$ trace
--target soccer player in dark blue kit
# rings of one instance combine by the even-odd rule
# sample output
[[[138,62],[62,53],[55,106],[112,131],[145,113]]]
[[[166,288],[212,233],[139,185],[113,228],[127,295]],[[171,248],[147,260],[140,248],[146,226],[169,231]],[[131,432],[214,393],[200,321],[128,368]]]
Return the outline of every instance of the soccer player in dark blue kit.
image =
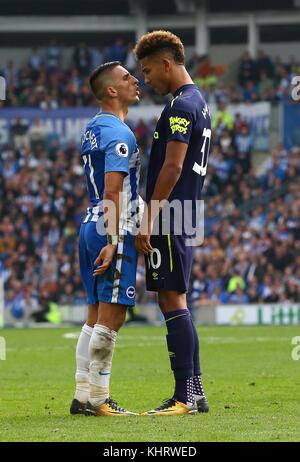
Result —
[[[140,63],[145,81],[162,95],[173,94],[173,98],[165,107],[158,122],[154,135],[148,170],[146,198],[149,213],[144,215],[141,225],[141,231],[136,238],[137,249],[146,255],[146,269],[147,289],[158,292],[159,305],[165,319],[168,332],[167,343],[171,365],[175,379],[175,390],[172,398],[167,400],[160,406],[143,414],[148,415],[178,415],[205,412],[209,410],[201,379],[198,336],[188,309],[186,295],[188,288],[193,258],[194,246],[187,246],[187,233],[183,231],[180,236],[174,232],[175,222],[171,220],[169,233],[165,234],[160,230],[159,235],[153,235],[154,220],[161,215],[161,209],[154,211],[154,201],[178,200],[184,209],[186,200],[192,205],[193,214],[200,198],[207,167],[211,132],[211,126],[209,110],[198,88],[194,84],[184,65],[184,46],[177,36],[167,31],[154,31],[143,36],[137,43],[134,51]]]

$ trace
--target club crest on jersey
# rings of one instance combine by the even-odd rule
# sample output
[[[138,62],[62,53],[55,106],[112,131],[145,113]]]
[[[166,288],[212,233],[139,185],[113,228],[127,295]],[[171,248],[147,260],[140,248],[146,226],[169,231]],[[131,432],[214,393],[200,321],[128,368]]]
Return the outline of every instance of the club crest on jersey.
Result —
[[[118,143],[116,146],[116,153],[121,157],[127,157],[128,155],[128,145],[125,143]]]
[[[126,291],[126,295],[130,298],[134,298],[135,294],[135,288],[133,286],[129,286]]]

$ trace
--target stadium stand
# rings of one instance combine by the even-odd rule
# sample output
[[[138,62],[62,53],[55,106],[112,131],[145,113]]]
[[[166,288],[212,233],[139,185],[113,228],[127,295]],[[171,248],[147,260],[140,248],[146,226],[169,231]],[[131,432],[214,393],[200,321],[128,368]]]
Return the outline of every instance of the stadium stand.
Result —
[[[234,303],[280,301],[300,302],[300,213],[299,148],[288,151],[279,144],[265,162],[262,174],[257,177],[251,165],[251,143],[246,122],[240,121],[232,126],[231,130],[221,124],[216,127],[209,164],[208,178],[205,184],[206,213],[205,226],[206,237],[204,245],[197,250],[191,285],[191,301],[194,306],[204,303]],[[45,299],[60,304],[84,304],[84,293],[81,285],[77,255],[77,239],[80,222],[87,205],[78,147],[73,143],[63,147],[56,140],[49,144],[41,129],[34,130],[34,126],[25,133],[12,127],[11,143],[1,148],[0,173],[1,190],[0,208],[3,219],[0,224],[0,259],[5,282],[6,308],[16,319],[36,313]],[[143,171],[145,173],[153,129],[140,120],[133,129],[144,152]],[[139,279],[138,303],[148,302],[143,283]],[[145,184],[145,174],[142,174],[142,192]],[[143,273],[141,258],[139,268],[139,276]],[[39,121],[35,121],[35,127],[39,128]]]
[[[149,28],[164,24],[183,37],[188,49],[187,67],[209,104],[216,108],[212,117],[213,134],[208,173],[204,188],[206,205],[204,246],[197,248],[190,289],[190,306],[195,308],[206,305],[256,303],[300,303],[300,218],[299,142],[282,143],[283,137],[277,132],[276,142],[264,153],[261,165],[257,168],[254,152],[258,138],[248,119],[239,113],[233,116],[227,105],[243,103],[251,110],[255,102],[270,102],[274,115],[290,97],[292,78],[300,74],[299,39],[299,10],[290,2],[266,2],[273,11],[269,14],[264,6],[245,1],[242,10],[231,2],[222,2],[226,9],[211,1],[205,11],[205,2],[182,1],[144,2],[149,7],[141,12],[138,1],[128,2],[86,2],[85,14],[76,16],[81,9],[76,1],[68,25],[64,19],[61,2],[46,2],[44,16],[40,16],[39,10],[23,10],[25,2],[7,1],[7,13],[0,18],[1,48],[0,74],[6,80],[6,99],[0,102],[0,109],[36,108],[45,111],[69,108],[96,108],[96,103],[89,90],[88,75],[95,66],[106,61],[119,60],[139,78],[142,107],[164,103],[166,99],[156,95],[145,85],[132,53],[133,41]],[[38,117],[30,123],[20,115],[10,122],[8,139],[0,140],[0,273],[5,287],[5,311],[12,320],[44,320],[55,304],[78,306],[85,303],[85,295],[81,284],[77,254],[77,240],[80,223],[87,207],[86,188],[82,173],[79,146],[80,136],[73,142],[62,140],[58,133],[50,132]],[[134,131],[143,156],[141,194],[145,194],[145,178],[150,147],[156,120],[137,119],[127,120]],[[143,257],[138,264],[137,284],[138,304],[154,302],[153,294],[145,292]],[[90,34],[98,34],[102,11],[93,12],[96,3],[106,16],[106,24],[101,23],[101,39],[93,41]],[[17,29],[21,23],[24,31],[21,41]],[[268,34],[278,38],[277,42],[268,40]]]
[[[141,104],[160,103],[164,101],[145,85],[132,53],[132,44],[125,45],[120,37],[112,46],[103,49],[87,46],[84,42],[80,42],[73,50],[69,61],[62,58],[65,48],[52,40],[47,47],[41,50],[34,48],[24,61],[23,65],[18,66],[10,59],[0,71],[5,78],[7,87],[7,96],[5,101],[0,102],[0,107],[35,107],[43,110],[70,107],[87,107],[97,104],[89,91],[88,76],[92,69],[103,62],[118,60],[139,78],[141,90]],[[273,104],[290,97],[289,88],[293,77],[300,74],[300,60],[290,55],[285,63],[280,56],[272,59],[260,49],[255,60],[247,51],[240,57],[237,73],[234,80],[225,86],[223,81],[226,76],[226,68],[221,65],[212,65],[208,56],[200,56],[194,53],[188,61],[187,66],[192,73],[195,82],[201,89],[206,100],[210,103],[237,103],[246,102],[269,101]]]

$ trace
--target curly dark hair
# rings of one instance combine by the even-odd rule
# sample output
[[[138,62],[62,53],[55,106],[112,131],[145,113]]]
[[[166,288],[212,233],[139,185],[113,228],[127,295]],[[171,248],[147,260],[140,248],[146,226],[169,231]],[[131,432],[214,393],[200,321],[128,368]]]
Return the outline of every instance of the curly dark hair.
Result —
[[[143,35],[134,48],[134,52],[138,60],[140,60],[151,55],[158,54],[162,52],[167,52],[171,54],[175,62],[179,64],[184,64],[184,47],[179,37],[169,31],[161,30],[157,30]]]

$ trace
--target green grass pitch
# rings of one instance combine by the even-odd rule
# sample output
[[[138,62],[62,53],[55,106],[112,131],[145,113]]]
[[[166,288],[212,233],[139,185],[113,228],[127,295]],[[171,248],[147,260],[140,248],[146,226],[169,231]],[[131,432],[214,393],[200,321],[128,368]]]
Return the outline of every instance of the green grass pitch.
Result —
[[[300,441],[300,361],[292,360],[292,337],[300,335],[300,326],[217,327],[199,327],[204,375],[204,384],[211,408],[208,414],[172,417],[153,417],[143,416],[115,418],[69,416],[69,406],[73,394],[76,338],[66,338],[66,334],[78,333],[81,328],[45,329],[7,329],[0,331],[0,336],[5,338],[7,350],[5,361],[0,361],[0,441],[84,441],[107,442],[189,442],[212,441]],[[125,327],[120,331],[114,356],[111,386],[111,396],[128,409],[139,412],[158,406],[162,400],[172,395],[173,381],[166,349],[164,327]]]

